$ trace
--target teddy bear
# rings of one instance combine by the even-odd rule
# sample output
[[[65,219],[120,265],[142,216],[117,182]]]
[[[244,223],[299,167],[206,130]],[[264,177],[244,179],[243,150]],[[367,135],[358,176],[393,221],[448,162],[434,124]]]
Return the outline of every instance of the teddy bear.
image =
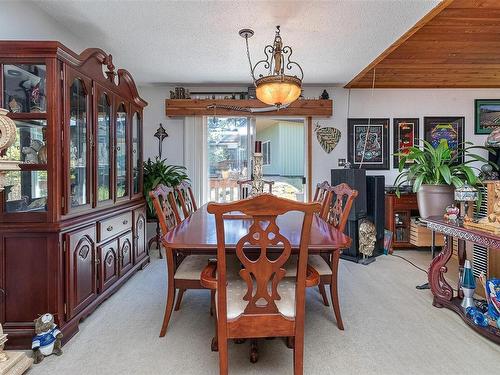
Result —
[[[32,340],[32,348],[34,355],[34,363],[40,363],[44,358],[46,356],[53,354],[58,356],[62,355],[61,342],[63,335],[54,322],[54,315],[47,313],[34,320],[35,324],[35,335]]]

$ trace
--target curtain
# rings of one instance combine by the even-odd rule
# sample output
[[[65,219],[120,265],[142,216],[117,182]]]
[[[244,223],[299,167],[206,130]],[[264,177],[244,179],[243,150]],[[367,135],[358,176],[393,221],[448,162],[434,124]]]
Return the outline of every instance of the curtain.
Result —
[[[185,117],[184,124],[184,164],[187,170],[193,190],[193,193],[198,204],[200,206],[208,201],[208,192],[207,137],[207,128],[206,119],[201,116],[195,116],[193,117]]]

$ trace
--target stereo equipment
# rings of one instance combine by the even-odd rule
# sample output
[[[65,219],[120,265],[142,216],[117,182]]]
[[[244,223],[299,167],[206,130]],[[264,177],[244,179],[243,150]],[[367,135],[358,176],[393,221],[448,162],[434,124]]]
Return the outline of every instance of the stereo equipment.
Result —
[[[366,171],[363,169],[331,169],[331,185],[334,186],[342,183],[346,183],[353,189],[358,190],[358,196],[354,201],[350,212],[348,220],[355,220],[363,218],[367,216],[366,185]]]

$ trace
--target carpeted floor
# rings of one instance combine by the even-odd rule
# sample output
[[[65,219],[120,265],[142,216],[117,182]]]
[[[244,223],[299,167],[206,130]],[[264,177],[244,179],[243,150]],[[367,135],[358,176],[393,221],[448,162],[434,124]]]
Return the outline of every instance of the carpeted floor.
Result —
[[[316,289],[308,292],[307,300],[304,374],[447,374],[498,373],[500,366],[500,347],[481,337],[468,327],[452,311],[431,307],[431,291],[417,291],[414,286],[426,281],[426,275],[402,260],[391,256],[382,256],[368,266],[341,261],[340,274],[340,295],[345,331],[337,330],[331,308],[323,307]],[[204,291],[188,291],[185,295],[180,312],[174,312],[165,338],[158,337],[164,310],[166,274],[164,261],[152,253],[152,265],[139,272],[85,321],[80,324],[80,332],[63,348],[64,354],[60,357],[50,356],[29,371],[29,375],[44,374],[218,374],[218,354],[210,351],[210,342],[213,335],[214,324],[209,315],[209,293]],[[229,362],[231,374],[292,374],[292,352],[280,339],[259,341],[260,360],[253,365],[248,361],[249,344],[230,344]],[[398,252],[426,268],[430,260],[429,253],[407,251]]]

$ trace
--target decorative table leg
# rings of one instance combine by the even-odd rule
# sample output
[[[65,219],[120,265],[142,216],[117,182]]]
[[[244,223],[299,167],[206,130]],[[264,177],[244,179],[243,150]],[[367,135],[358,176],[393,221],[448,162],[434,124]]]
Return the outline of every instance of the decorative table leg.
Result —
[[[440,299],[448,301],[451,301],[453,297],[453,288],[446,282],[444,275],[448,270],[446,265],[452,254],[452,250],[453,240],[451,236],[446,235],[444,239],[444,247],[440,254],[433,259],[428,271],[428,279],[431,290],[434,296],[433,305],[436,307],[443,307],[439,302]]]

